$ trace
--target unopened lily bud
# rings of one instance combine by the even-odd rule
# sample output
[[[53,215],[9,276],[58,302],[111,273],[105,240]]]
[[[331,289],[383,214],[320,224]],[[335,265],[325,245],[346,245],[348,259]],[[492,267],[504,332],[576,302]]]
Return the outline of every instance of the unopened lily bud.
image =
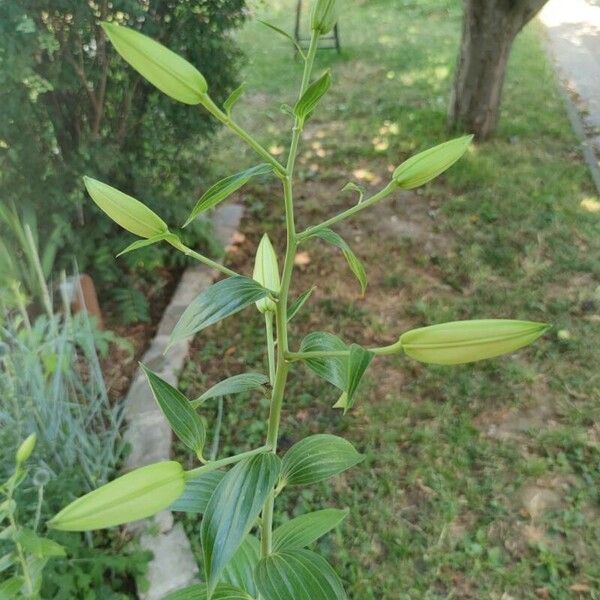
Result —
[[[280,278],[277,257],[270,240],[265,232],[260,242],[256,254],[253,275],[253,279],[259,283],[264,287],[275,292],[279,292],[280,288]],[[256,306],[261,313],[269,311],[275,311],[276,307],[275,303],[269,298],[264,298],[256,302]]]
[[[446,365],[467,363],[489,358],[512,352],[535,341],[550,327],[546,324],[519,320],[491,320],[456,321],[412,330],[405,333],[400,337],[401,347],[407,355],[421,362]]]
[[[51,528],[67,531],[85,531],[109,527],[145,518],[169,507],[183,492],[185,485],[185,473],[179,463],[171,461],[152,464],[132,471],[79,498],[60,511],[48,524]]]
[[[16,460],[17,464],[21,464],[27,461],[31,455],[33,451],[36,444],[37,437],[35,433],[32,433],[22,442],[18,449],[16,453]]]
[[[468,135],[446,142],[424,151],[410,158],[395,169],[392,178],[401,188],[410,189],[420,186],[436,177],[445,171],[461,158],[474,136]]]
[[[317,0],[313,5],[311,17],[311,29],[322,35],[326,34],[333,29],[338,19],[338,11],[337,0]]]

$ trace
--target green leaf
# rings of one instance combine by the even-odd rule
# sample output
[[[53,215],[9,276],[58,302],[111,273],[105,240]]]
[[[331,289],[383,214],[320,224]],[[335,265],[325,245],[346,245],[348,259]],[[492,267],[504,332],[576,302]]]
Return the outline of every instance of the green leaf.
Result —
[[[87,176],[83,178],[87,190],[92,199],[101,210],[116,223],[126,230],[142,238],[151,238],[158,235],[169,233],[166,223],[157,215],[142,203],[134,198],[110,186]]]
[[[473,135],[467,135],[441,144],[420,153],[410,158],[394,170],[392,178],[399,186],[405,189],[411,189],[420,186],[436,177],[445,171],[461,158],[473,139]]]
[[[176,591],[164,596],[162,600],[209,600],[206,584],[195,584]],[[254,600],[249,594],[228,584],[218,584],[212,595],[212,600]]]
[[[345,471],[363,460],[364,456],[357,452],[350,442],[338,436],[327,434],[317,434],[305,438],[297,443],[288,450],[284,457],[282,465],[281,480],[287,485],[306,485],[318,482]]]
[[[517,320],[490,319],[486,320],[456,321],[412,330],[405,333],[400,337],[400,344],[407,355],[421,362],[445,365],[462,364],[490,358],[515,351],[535,341],[549,329],[548,324]]]
[[[172,460],[149,465],[130,472],[75,500],[56,515],[48,524],[51,528],[68,531],[84,531],[105,528],[148,517],[170,506],[183,491],[185,484],[185,474],[180,464]]]
[[[287,321],[289,322],[293,319],[303,306],[310,297],[316,288],[316,286],[312,286],[312,287],[306,290],[288,307],[287,316]]]
[[[192,407],[196,408],[202,404],[208,399],[241,393],[258,389],[264,390],[264,386],[269,383],[269,379],[266,375],[258,373],[244,373],[232,376],[216,384],[207,390],[196,399],[190,402]]]
[[[16,563],[16,555],[13,553],[8,553],[0,557],[0,573],[4,572],[11,567]]]
[[[224,108],[227,115],[230,116],[234,106],[244,93],[246,87],[246,83],[244,82],[234,90],[230,94],[223,104],[223,108]]]
[[[177,437],[201,459],[206,437],[206,433],[204,425],[200,417],[192,407],[189,401],[181,392],[143,365],[141,366],[145,373],[155,399]]]
[[[176,241],[179,239],[176,235],[169,232],[158,234],[146,239],[138,240],[132,243],[116,255],[117,258],[127,253],[147,247],[165,240]]]
[[[303,360],[309,368],[319,376],[340,389],[345,391],[348,379],[348,356],[341,356],[339,357],[311,358]],[[338,337],[327,332],[311,332],[301,341],[300,352],[346,352],[349,350],[347,345]]]
[[[323,228],[316,231],[311,237],[318,237],[327,242],[339,248],[342,252],[347,261],[350,268],[358,280],[361,286],[361,291],[364,296],[367,285],[367,276],[362,262],[358,259],[349,246],[341,236],[329,228]]]
[[[201,73],[189,62],[161,44],[142,34],[132,29],[103,21],[101,25],[118,53],[136,70],[146,79],[165,94],[185,104],[195,105],[202,102],[207,91],[207,83]]]
[[[344,413],[354,405],[355,399],[355,393],[363,376],[375,355],[357,344],[350,345],[350,351],[348,365],[348,380],[344,395],[343,405],[340,406],[344,408]]]
[[[365,194],[365,188],[356,184],[355,182],[349,181],[344,186],[341,191],[347,191],[349,190],[357,192],[359,195],[358,205],[362,202]]]
[[[348,509],[342,510],[330,508],[308,513],[295,518],[285,523],[273,532],[273,550],[276,552],[283,549],[287,551],[302,548],[308,546],[327,533],[339,525],[344,518],[348,515]]]
[[[270,240],[266,232],[262,237],[257,249],[253,273],[253,279],[266,288],[278,292],[280,291],[280,278],[277,257]],[[262,313],[269,311],[275,311],[276,305],[274,301],[268,298],[263,298],[256,303],[258,310]]]
[[[25,579],[20,576],[14,576],[0,583],[0,600],[15,600],[25,584]]]
[[[257,567],[255,575],[256,583],[261,595],[268,600],[346,600],[347,597],[338,576],[328,563],[320,556],[309,550],[300,549],[292,551],[278,552],[261,559]]]
[[[299,55],[305,60],[306,57],[304,52],[296,40],[289,33],[282,29],[264,20],[258,19],[259,22],[288,39],[295,47]]]
[[[63,546],[52,540],[39,536],[33,531],[29,529],[19,529],[14,538],[15,542],[19,543],[27,553],[38,558],[65,556],[66,552]]]
[[[271,172],[273,167],[267,163],[262,163],[258,165],[222,179],[209,188],[198,201],[192,210],[190,215],[184,224],[184,227],[190,224],[198,215],[215,206],[224,200],[248,182],[253,177]]]
[[[331,74],[328,69],[324,74],[310,85],[308,87],[303,94],[294,107],[294,113],[299,119],[304,120],[309,116],[315,108],[322,97],[328,90],[331,84]]]
[[[242,276],[234,276],[222,280],[202,291],[189,305],[180,318],[171,335],[171,344],[191,336],[205,328],[229,316],[238,312],[247,306],[268,295],[269,291],[252,279]]]
[[[229,584],[247,592],[254,597],[258,594],[254,580],[254,571],[259,560],[260,556],[259,541],[253,536],[248,534],[223,571],[221,581]]]
[[[200,514],[204,513],[210,499],[216,488],[225,475],[223,472],[214,471],[202,474],[200,476],[192,478],[186,480],[184,491],[171,506],[169,510]]]
[[[269,452],[256,455],[240,462],[228,472],[217,487],[210,500],[201,523],[201,538],[203,551],[205,574],[210,596],[228,563],[254,524],[267,497],[272,491],[280,471],[280,460],[273,454]]]

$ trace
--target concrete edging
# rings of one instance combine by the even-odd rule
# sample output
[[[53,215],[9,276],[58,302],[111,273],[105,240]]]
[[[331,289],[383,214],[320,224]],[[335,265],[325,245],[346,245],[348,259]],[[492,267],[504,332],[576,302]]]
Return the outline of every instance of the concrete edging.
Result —
[[[181,524],[175,524],[171,511],[163,511],[154,517],[128,525],[128,530],[138,536],[143,549],[150,550],[154,556],[150,562],[146,579],[149,585],[145,591],[138,590],[138,597],[142,600],[159,600],[168,593],[197,581],[198,567],[188,539]],[[143,372],[138,368],[134,376],[125,400],[124,411],[126,425],[124,436],[131,450],[125,461],[125,469],[129,470],[160,461],[169,460],[171,454],[172,434],[169,424],[154,400]],[[203,290],[212,284],[219,273],[203,265],[194,265],[185,270],[169,304],[163,314],[155,335],[141,361],[173,386],[177,384],[179,374],[189,353],[191,340],[184,340],[172,346],[168,353],[164,354],[173,327],[189,303]],[[224,246],[231,244],[242,217],[243,208],[236,204],[226,204],[217,208],[212,219],[215,236]]]

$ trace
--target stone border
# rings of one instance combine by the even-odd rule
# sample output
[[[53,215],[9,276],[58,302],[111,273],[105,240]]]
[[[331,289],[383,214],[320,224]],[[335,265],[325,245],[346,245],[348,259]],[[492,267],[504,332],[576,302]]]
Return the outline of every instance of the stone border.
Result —
[[[558,61],[550,39],[550,35],[547,28],[541,23],[543,31],[543,42],[550,61],[554,69],[559,88],[572,129],[579,141],[583,157],[589,169],[593,181],[600,196],[600,172],[599,161],[594,146],[594,141],[586,132],[585,121],[571,95],[567,79],[567,75],[561,67]]]
[[[175,524],[171,511],[163,511],[151,519],[136,522],[128,527],[130,531],[139,536],[141,547],[153,553],[146,578],[149,584],[144,591],[138,590],[138,597],[142,600],[159,600],[168,593],[192,583],[197,579],[198,569],[190,544],[181,524]],[[138,368],[134,376],[125,400],[124,411],[126,426],[124,437],[131,450],[125,461],[125,471],[156,462],[171,459],[172,432],[167,421],[154,400],[143,372]],[[172,298],[162,317],[155,335],[141,361],[171,384],[175,386],[190,350],[191,338],[173,345],[166,355],[165,351],[171,331],[188,304],[214,281],[219,273],[203,265],[194,265],[185,270]],[[239,204],[225,204],[216,209],[212,220],[215,236],[225,247],[231,243],[241,220],[243,209]]]

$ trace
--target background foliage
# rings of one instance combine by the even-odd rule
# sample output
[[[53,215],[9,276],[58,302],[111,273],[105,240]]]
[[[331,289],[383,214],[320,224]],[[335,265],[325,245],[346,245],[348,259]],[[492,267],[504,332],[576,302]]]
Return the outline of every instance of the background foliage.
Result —
[[[204,166],[203,147],[216,126],[201,110],[195,111],[171,101],[140,79],[114,52],[97,23],[104,19],[136,27],[189,59],[207,76],[213,97],[221,101],[237,83],[236,76],[241,54],[229,33],[245,19],[245,0],[153,1],[124,0],[89,2],[74,0],[0,0],[0,101],[3,117],[0,121],[0,201],[14,201],[21,210],[33,206],[43,218],[39,218],[40,239],[60,239],[62,260],[75,251],[81,269],[94,273],[103,293],[125,306],[128,320],[144,317],[147,312],[143,299],[135,291],[122,294],[135,281],[130,274],[164,263],[166,249],[158,246],[116,262],[113,255],[128,243],[128,236],[100,215],[96,207],[85,201],[81,174],[88,173],[144,200],[174,225],[181,224],[195,198]],[[198,223],[188,235],[197,243],[210,237],[206,223]]]

